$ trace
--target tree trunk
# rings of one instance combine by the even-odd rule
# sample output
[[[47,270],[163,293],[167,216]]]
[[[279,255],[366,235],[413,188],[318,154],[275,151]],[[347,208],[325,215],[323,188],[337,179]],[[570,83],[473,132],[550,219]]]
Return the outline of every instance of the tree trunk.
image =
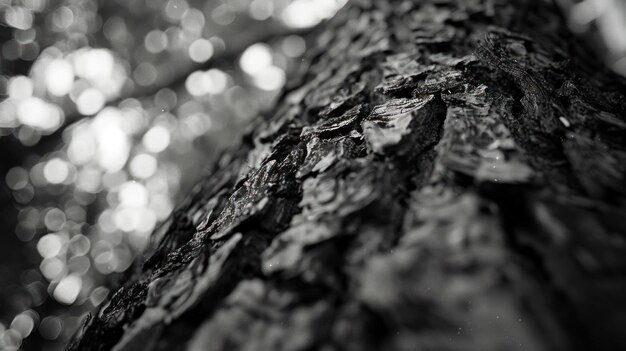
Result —
[[[87,320],[69,348],[73,350],[532,350],[626,350],[626,149],[626,105],[624,81],[600,68],[570,34],[551,1],[459,0],[400,1],[363,0],[350,2],[326,27],[300,76],[284,94],[273,114],[255,124],[238,151],[227,154],[153,237],[155,243],[149,258],[99,312]]]

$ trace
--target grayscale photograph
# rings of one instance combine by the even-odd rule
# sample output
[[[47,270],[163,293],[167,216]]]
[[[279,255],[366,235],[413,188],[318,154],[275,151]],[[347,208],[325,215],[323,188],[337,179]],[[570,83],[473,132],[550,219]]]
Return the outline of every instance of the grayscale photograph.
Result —
[[[0,351],[626,351],[626,0],[0,0]]]

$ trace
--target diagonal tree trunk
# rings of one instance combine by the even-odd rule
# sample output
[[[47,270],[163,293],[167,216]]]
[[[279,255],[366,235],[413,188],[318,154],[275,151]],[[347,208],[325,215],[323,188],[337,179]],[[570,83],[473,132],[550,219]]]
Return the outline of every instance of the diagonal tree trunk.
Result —
[[[77,334],[70,350],[626,350],[626,217],[626,105],[624,80],[604,71],[569,34],[554,5],[549,1],[461,0],[400,1],[352,0],[317,38],[317,46],[297,84],[285,92],[274,112],[254,126],[240,149],[227,154],[154,236],[155,245],[144,265]]]

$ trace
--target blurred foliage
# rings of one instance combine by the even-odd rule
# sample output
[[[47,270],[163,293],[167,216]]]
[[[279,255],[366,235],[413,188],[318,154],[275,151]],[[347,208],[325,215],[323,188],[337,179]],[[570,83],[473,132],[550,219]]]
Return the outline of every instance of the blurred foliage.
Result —
[[[622,76],[626,76],[626,0],[555,0],[563,10],[568,21],[568,25],[573,32],[582,35],[593,48],[605,61],[606,65]]]
[[[344,1],[326,0],[236,0],[232,1],[178,0],[34,0],[14,1],[0,0],[1,65],[0,92],[4,97],[0,105],[0,138],[17,140],[25,147],[19,163],[3,169],[4,179],[17,212],[14,230],[26,262],[2,261],[3,270],[20,270],[16,281],[4,278],[1,290],[0,349],[60,349],[88,311],[102,303],[121,276],[143,250],[154,227],[168,217],[179,195],[199,177],[220,149],[235,144],[247,123],[272,105],[290,72],[296,68],[307,45],[301,34],[335,13]],[[42,150],[40,155],[27,151]]]
[[[270,107],[292,71],[296,70],[307,45],[302,34],[335,13],[346,1],[335,0],[0,0],[0,146],[2,150],[0,171],[6,186],[0,200],[12,201],[3,217],[17,218],[2,222],[4,257],[0,264],[0,350],[34,349],[59,350],[89,311],[101,304],[146,245],[150,232],[170,214],[177,200],[203,172],[219,150],[235,144],[247,123]],[[559,0],[576,32],[600,32],[608,62],[616,71],[626,74],[626,5],[621,0]],[[18,239],[13,247],[8,236]]]

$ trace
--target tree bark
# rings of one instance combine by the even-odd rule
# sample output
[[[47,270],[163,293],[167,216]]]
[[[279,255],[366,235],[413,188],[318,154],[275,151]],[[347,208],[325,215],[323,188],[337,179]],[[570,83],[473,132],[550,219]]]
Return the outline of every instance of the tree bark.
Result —
[[[76,350],[626,350],[626,217],[626,105],[624,80],[604,70],[569,33],[552,1],[459,0],[391,1],[351,1],[326,27],[300,76],[284,94],[274,112],[255,124],[239,149],[226,154],[168,221],[155,232],[149,258],[94,316],[87,319],[68,349]]]

